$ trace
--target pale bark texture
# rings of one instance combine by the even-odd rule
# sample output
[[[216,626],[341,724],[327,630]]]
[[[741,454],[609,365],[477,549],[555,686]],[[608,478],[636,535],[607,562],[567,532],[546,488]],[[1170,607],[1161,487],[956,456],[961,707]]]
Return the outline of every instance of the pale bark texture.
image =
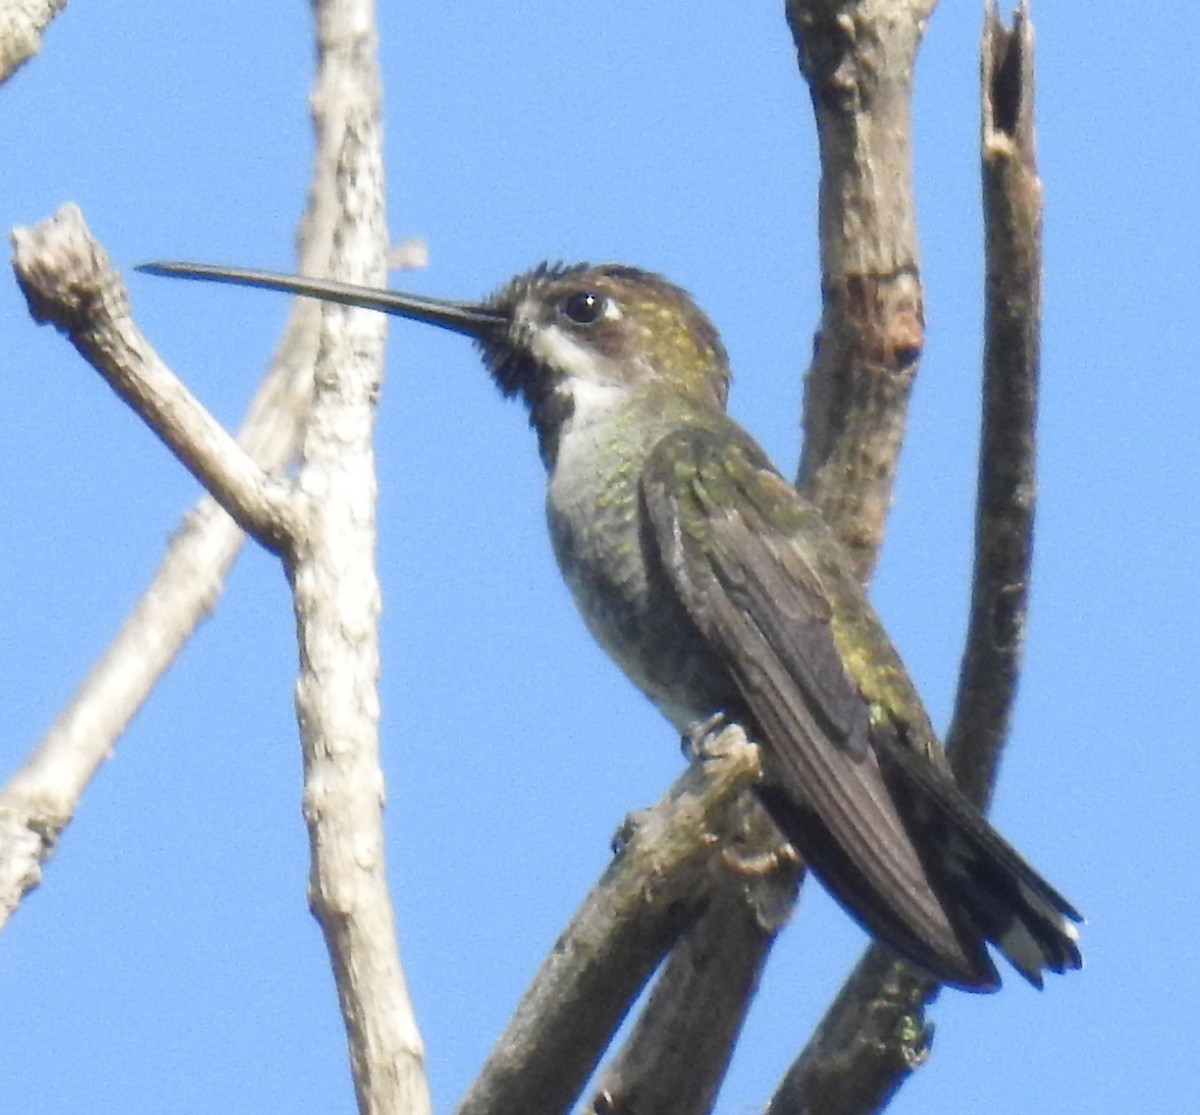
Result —
[[[40,50],[43,34],[53,20],[66,5],[67,0],[0,0],[0,85]]]
[[[817,505],[850,554],[861,581],[868,582],[881,546],[904,430],[908,401],[924,341],[924,316],[912,181],[911,96],[917,51],[935,0],[789,0],[786,9],[802,72],[809,85],[820,148],[819,227],[823,312],[805,385],[804,440],[798,487]]]
[[[304,807],[311,842],[310,903],[324,931],[347,1033],[353,1081],[361,1112],[424,1115],[430,1110],[423,1047],[405,985],[385,871],[378,730],[378,583],[375,573],[373,419],[382,373],[384,323],[378,315],[359,311],[323,310],[314,341],[315,359],[298,394],[307,415],[296,480],[284,480],[254,460],[210,415],[155,355],[131,321],[125,288],[71,206],[54,220],[14,235],[17,272],[36,320],[53,322],[242,527],[282,558],[294,591],[300,664],[297,700],[305,774]],[[346,280],[379,284],[386,272],[380,91],[373,7],[369,0],[327,0],[316,5],[318,73],[314,98],[319,154],[307,232],[322,242],[315,268]],[[12,907],[30,886],[91,773],[113,745],[111,736],[91,736],[81,749],[60,736],[20,773],[0,800],[0,821],[15,829],[16,856],[3,858]],[[166,651],[148,657],[161,669],[203,610],[184,605]],[[134,686],[123,692],[124,705],[101,726],[118,732],[145,691]],[[267,441],[277,449],[295,447],[296,408]],[[52,802],[37,797],[36,777],[47,770],[67,785]],[[142,649],[127,639],[116,653],[127,656]],[[214,573],[209,573],[203,600],[211,599]],[[192,600],[193,586],[180,587],[180,598]]]
[[[205,496],[183,518],[154,577],[125,623],[28,759],[0,792],[0,930],[27,892],[40,882],[43,867],[95,772],[110,755],[117,740],[200,622],[216,607],[226,575],[246,536],[212,496]],[[322,312],[317,303],[296,299],[269,369],[248,410],[237,441],[267,474],[279,473],[295,459],[309,409]],[[299,268],[303,273],[326,273],[337,216],[336,176],[343,101],[320,92],[330,81],[330,68],[319,65],[313,107],[316,142],[308,206],[297,235]],[[318,58],[331,50],[331,43],[318,43]]]

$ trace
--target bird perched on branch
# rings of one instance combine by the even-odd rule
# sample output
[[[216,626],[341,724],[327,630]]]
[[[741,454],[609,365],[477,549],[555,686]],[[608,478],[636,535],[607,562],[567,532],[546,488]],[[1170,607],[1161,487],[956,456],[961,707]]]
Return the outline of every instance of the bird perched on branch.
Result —
[[[1076,910],[1020,857],[958,789],[911,680],[835,539],[816,510],[775,470],[754,440],[725,414],[729,364],[717,331],[685,292],[659,276],[625,266],[541,266],[512,280],[484,303],[457,302],[265,272],[186,264],[151,264],[147,272],[260,286],[367,308],[429,323],[472,337],[500,390],[525,402],[548,474],[547,514],[557,562],[589,629],[630,678],[683,734],[717,718],[741,725],[762,750],[763,781],[754,789],[770,815],[839,902],[869,930],[943,981],[971,991],[994,991],[1000,981],[987,946],[992,943],[1030,983],[1041,986],[1043,972],[1080,968]]]

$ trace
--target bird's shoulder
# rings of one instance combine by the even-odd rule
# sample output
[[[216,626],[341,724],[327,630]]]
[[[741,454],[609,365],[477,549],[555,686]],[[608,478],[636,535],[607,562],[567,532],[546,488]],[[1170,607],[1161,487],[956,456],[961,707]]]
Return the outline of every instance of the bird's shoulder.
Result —
[[[896,651],[853,572],[850,560],[816,507],[781,476],[755,441],[731,419],[681,428],[663,437],[654,448],[643,474],[642,495],[662,559],[686,607],[709,635],[742,645],[750,638],[839,723],[848,726],[851,740],[861,731],[860,710],[865,704],[882,727],[898,731],[907,744],[940,764],[944,761],[926,713]]]

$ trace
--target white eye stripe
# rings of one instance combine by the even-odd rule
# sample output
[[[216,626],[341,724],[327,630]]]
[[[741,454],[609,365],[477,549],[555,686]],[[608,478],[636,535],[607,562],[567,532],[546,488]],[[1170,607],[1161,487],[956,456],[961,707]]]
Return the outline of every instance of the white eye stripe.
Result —
[[[530,349],[536,360],[572,378],[589,379],[603,379],[603,364],[608,361],[592,347],[557,324],[535,327],[531,340]]]

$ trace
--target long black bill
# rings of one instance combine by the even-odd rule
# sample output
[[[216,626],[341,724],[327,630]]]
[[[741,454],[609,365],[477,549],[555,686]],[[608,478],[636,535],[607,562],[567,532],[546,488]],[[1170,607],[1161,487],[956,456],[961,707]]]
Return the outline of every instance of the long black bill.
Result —
[[[476,338],[503,324],[506,318],[500,313],[480,303],[459,302],[277,272],[193,263],[156,261],[139,265],[135,270],[147,274],[218,282],[269,289],[378,311],[421,321]]]

